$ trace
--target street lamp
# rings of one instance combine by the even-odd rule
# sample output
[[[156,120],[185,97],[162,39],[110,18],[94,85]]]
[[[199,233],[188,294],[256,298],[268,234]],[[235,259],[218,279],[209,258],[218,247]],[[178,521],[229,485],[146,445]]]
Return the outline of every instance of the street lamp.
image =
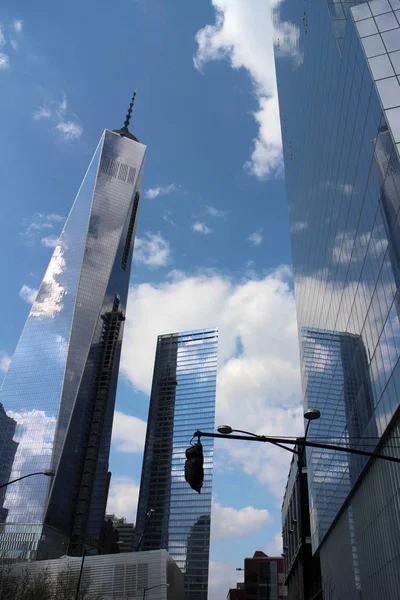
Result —
[[[304,413],[304,417],[308,422],[306,428],[304,437],[290,437],[268,436],[261,435],[241,430],[236,430],[228,425],[222,425],[218,427],[218,433],[205,432],[198,430],[194,432],[192,440],[197,437],[198,441],[196,445],[200,448],[201,458],[203,458],[201,442],[200,441],[201,437],[206,437],[260,442],[273,444],[290,452],[297,455],[300,473],[302,460],[305,447],[311,447],[330,450],[380,459],[391,462],[400,463],[400,458],[393,456],[380,454],[376,448],[373,452],[350,447],[343,445],[337,445],[308,440],[307,435],[311,421],[320,418],[320,411],[316,409],[309,409]],[[186,450],[185,479],[194,490],[199,491],[202,486],[204,474],[203,469],[203,461],[199,460],[191,466],[189,478],[186,475],[189,460],[188,453],[193,451],[193,445]],[[246,434],[238,436],[236,432]]]
[[[149,509],[149,511],[147,512],[145,525],[143,530],[141,534],[137,545],[136,551],[137,553],[140,549],[144,536],[150,521],[155,511],[154,509]]]
[[[245,569],[243,568],[236,568],[236,571],[245,571]]]
[[[312,409],[308,409],[304,414],[304,418],[310,421],[313,420],[319,419],[321,415],[320,411],[317,409],[310,408]]]
[[[221,425],[217,428],[218,432],[222,434],[229,435],[233,432],[244,433],[244,434],[252,436],[257,437],[257,434],[243,430],[236,429],[232,429],[232,427],[228,425]]]
[[[163,586],[168,587],[171,585],[168,583],[162,583],[149,587],[143,589],[143,600],[145,600],[147,591],[151,590],[152,589],[157,588]]]
[[[320,411],[317,409],[312,408],[307,410],[304,414],[304,418],[307,420],[307,424],[305,432],[305,438],[306,438],[311,421],[319,419],[321,415]]]
[[[55,472],[51,470],[47,470],[40,472],[36,472],[25,475],[16,479],[0,485],[0,489],[14,483],[24,479],[30,477],[38,475],[44,475],[48,477],[53,477],[55,476]]]
[[[303,479],[303,474],[304,458],[305,446],[298,446],[297,462],[298,472],[298,486],[300,501],[300,512],[299,516],[300,520],[300,534],[301,544],[300,551],[301,561],[304,562],[305,558],[305,549],[306,539],[304,525],[305,510],[306,510],[303,500],[305,493],[305,487],[306,483]],[[308,432],[311,422],[320,418],[321,414],[318,409],[309,408],[304,413],[304,417],[307,421],[307,423],[303,440],[306,442]],[[302,584],[304,595],[306,592],[306,584],[304,580]],[[282,556],[285,562],[286,552],[286,546]],[[294,529],[290,529],[289,533],[294,532]],[[292,519],[292,526],[296,521]]]
[[[205,432],[198,430],[194,432],[193,438],[210,437],[214,438],[231,439],[269,443],[285,449],[299,456],[304,447],[312,447],[343,452],[381,459],[391,462],[400,463],[400,458],[388,455],[379,454],[376,450],[372,452],[344,446],[330,444],[308,440],[306,436],[309,427],[310,421],[320,418],[320,412],[316,409],[310,409],[304,413],[304,418],[308,420],[306,429],[306,433],[304,437],[292,437],[266,436],[234,429],[228,425],[223,425],[218,427],[218,433]],[[247,435],[236,435],[235,432],[241,432]],[[297,451],[293,446],[298,446]],[[292,445],[289,447],[283,444]]]
[[[75,600],[78,600],[79,596],[79,593],[81,582],[83,571],[84,563],[87,552],[89,552],[92,550],[98,550],[98,548],[96,547],[84,547],[81,564],[79,576],[77,586]],[[117,541],[116,544],[121,546],[125,543],[121,540],[122,541]]]

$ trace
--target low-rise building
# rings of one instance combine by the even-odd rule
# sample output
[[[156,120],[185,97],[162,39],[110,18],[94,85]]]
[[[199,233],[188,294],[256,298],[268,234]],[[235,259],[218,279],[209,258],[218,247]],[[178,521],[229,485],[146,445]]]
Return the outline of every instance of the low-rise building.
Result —
[[[227,600],[245,600],[245,593],[244,588],[230,588],[227,595]]]
[[[82,576],[80,584],[84,587],[87,598],[95,598],[99,597],[103,600],[113,600],[118,597],[124,600],[137,600],[144,597],[148,600],[184,600],[184,587],[183,574],[166,550],[156,550],[139,553],[135,552],[118,554],[88,555],[84,558]],[[60,577],[60,573],[66,573],[69,585],[75,591],[77,585],[82,564],[83,558],[66,556],[59,559],[16,564],[13,569],[33,575],[46,570],[55,583]]]
[[[282,557],[270,557],[261,551],[256,551],[252,558],[245,558],[244,563],[244,590],[237,590],[237,593],[244,591],[244,596],[235,600],[286,600],[287,595],[287,591],[284,585],[284,566]]]
[[[119,552],[131,552],[135,549],[133,547],[133,543],[135,528],[133,522],[128,522],[124,517],[120,518],[113,514],[106,514],[105,520],[107,524],[110,520],[114,531],[118,532]]]

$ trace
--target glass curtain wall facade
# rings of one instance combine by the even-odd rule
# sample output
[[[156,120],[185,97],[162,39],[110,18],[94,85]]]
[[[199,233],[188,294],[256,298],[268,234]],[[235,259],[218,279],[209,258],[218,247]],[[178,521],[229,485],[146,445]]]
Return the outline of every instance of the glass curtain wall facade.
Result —
[[[218,333],[216,329],[203,330],[163,335],[158,336],[151,396],[136,525],[136,545],[144,532],[140,550],[166,549],[185,575],[185,600],[207,600],[212,488],[213,438],[202,438],[204,458],[204,482],[200,495],[192,490],[186,482],[184,476],[185,451],[195,430],[214,431]],[[154,512],[148,521],[147,515],[151,508]]]
[[[108,483],[108,460],[121,346],[140,190],[146,148],[125,128],[116,132],[105,130],[84,178],[28,317],[0,392],[2,426],[0,444],[6,463],[0,474],[2,483],[35,472],[51,469],[57,473],[53,479],[40,475],[10,485],[0,496],[0,561],[29,560],[58,557],[67,553],[80,554],[86,541],[90,546],[98,543],[104,516]]]
[[[369,2],[317,0],[287,0],[279,6],[280,38],[275,45],[279,99],[288,197],[305,407],[319,407],[322,419],[311,424],[309,436],[371,450],[379,445],[382,452],[398,456],[400,380],[399,269],[399,221],[400,193],[399,132],[400,94],[398,57],[400,53],[399,0],[373,0]],[[400,497],[400,465],[351,457],[346,454],[307,449],[307,462],[313,551],[320,554],[323,586],[332,599],[349,598],[372,600],[381,597],[390,600],[398,598],[400,543],[399,513]]]

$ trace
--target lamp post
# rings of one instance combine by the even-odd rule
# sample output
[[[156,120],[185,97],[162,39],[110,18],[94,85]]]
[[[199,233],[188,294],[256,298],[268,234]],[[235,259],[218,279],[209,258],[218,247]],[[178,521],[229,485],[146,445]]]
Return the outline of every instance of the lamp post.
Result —
[[[300,551],[301,561],[304,570],[305,554],[305,548],[306,538],[304,528],[304,518],[305,506],[303,502],[305,491],[305,483],[303,479],[304,454],[305,450],[305,446],[298,446],[297,464],[298,468],[299,488],[299,496],[300,500],[299,504],[300,534],[301,544]],[[320,419],[321,414],[319,410],[310,408],[304,413],[304,417],[307,421],[304,438],[304,441],[306,441],[311,421]],[[307,596],[307,592],[306,588],[307,584],[304,576],[303,575],[301,585],[302,585],[304,598]],[[286,563],[285,558],[286,553],[282,557]]]
[[[155,511],[154,509],[149,509],[146,516],[147,516],[144,528],[140,536],[137,546],[136,551],[138,552],[140,549],[146,530],[153,515]]]
[[[143,600],[145,600],[147,591],[163,586],[167,587],[167,588],[171,585],[168,583],[162,583],[149,587],[143,589]]]
[[[87,552],[93,550],[98,550],[98,548],[96,547],[84,547],[81,564],[79,576],[77,586],[75,598],[75,600],[79,600],[79,594],[81,582],[83,571],[84,563],[86,555]],[[117,541],[116,543],[120,545],[124,544],[123,543],[122,541]]]
[[[349,447],[330,444],[307,440],[305,437],[290,437],[268,436],[260,435],[248,432],[244,432],[248,435],[230,435],[240,430],[233,430],[229,425],[218,426],[218,433],[205,432],[198,430],[193,433],[193,438],[210,437],[214,438],[231,439],[269,443],[285,449],[299,456],[299,450],[285,445],[298,446],[299,448],[308,447],[312,447],[343,452],[381,459],[391,462],[400,463],[400,458],[381,454],[376,451],[372,452]]]
[[[5,483],[0,485],[0,489],[6,487],[10,485],[26,478],[38,475],[44,475],[48,477],[53,477],[55,476],[55,472],[51,470],[45,470],[47,471],[37,472],[31,473]]]
[[[81,564],[79,576],[77,586],[75,600],[79,600],[79,593],[80,587],[83,571],[84,563],[87,551],[96,550],[98,549],[94,547],[92,547],[88,548],[84,547]]]

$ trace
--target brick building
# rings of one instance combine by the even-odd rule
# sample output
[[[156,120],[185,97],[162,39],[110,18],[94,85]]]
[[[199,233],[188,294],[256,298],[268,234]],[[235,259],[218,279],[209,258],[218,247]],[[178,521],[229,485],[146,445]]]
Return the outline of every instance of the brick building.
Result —
[[[287,590],[284,584],[284,565],[282,557],[270,557],[261,551],[256,551],[252,558],[245,558],[244,565],[244,596],[240,597],[236,595],[243,590],[229,590],[237,594],[229,596],[229,600],[281,600],[286,599],[287,594]]]

